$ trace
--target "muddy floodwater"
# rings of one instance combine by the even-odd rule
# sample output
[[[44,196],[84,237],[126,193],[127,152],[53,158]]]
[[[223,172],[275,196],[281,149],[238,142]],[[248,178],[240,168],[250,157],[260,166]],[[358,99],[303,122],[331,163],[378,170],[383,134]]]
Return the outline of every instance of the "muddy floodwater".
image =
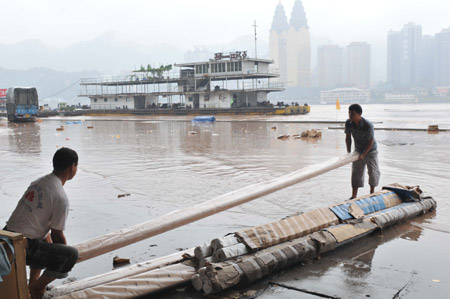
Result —
[[[67,118],[51,118],[28,124],[8,124],[4,118],[0,122],[0,226],[4,224],[30,182],[52,171],[51,158],[57,149],[64,146],[76,149],[80,158],[77,176],[64,185],[72,206],[65,232],[69,243],[73,244],[152,219],[178,209],[186,208],[239,188],[287,174],[307,166],[319,163],[346,153],[343,129],[328,128],[337,126],[323,121],[346,121],[348,106],[342,105],[342,111],[336,111],[335,106],[311,106],[311,114],[295,116],[217,116],[217,122],[212,124],[193,124],[190,117],[98,116]],[[399,289],[411,279],[407,298],[431,294],[436,298],[444,298],[450,291],[450,275],[447,270],[450,261],[448,250],[450,243],[450,132],[429,133],[425,131],[376,130],[381,174],[380,186],[395,182],[407,185],[419,185],[429,195],[434,197],[438,205],[436,212],[389,230],[383,234],[358,241],[311,265],[292,269],[267,291],[260,294],[261,298],[292,298],[298,295],[297,291],[282,287],[290,277],[302,282],[302,289],[312,288],[319,281],[329,286],[322,292],[340,297],[354,293],[332,293],[344,287],[375,298],[380,280],[389,286],[400,276],[406,278],[388,290]],[[306,211],[344,201],[351,195],[350,178],[350,164],[296,185],[177,229],[76,265],[69,277],[79,279],[110,271],[114,255],[131,259],[131,263],[145,261],[199,245],[208,240],[248,227],[270,222],[300,211]],[[375,123],[375,128],[402,128],[425,129],[430,125],[438,125],[440,129],[450,129],[450,104],[415,104],[411,105],[363,105],[363,116]],[[309,129],[322,129],[322,138],[278,140],[279,135],[300,133]],[[369,188],[367,184],[358,195],[368,194]],[[406,252],[410,263],[401,260]],[[390,268],[388,273],[375,270]],[[313,294],[301,293],[307,298]]]

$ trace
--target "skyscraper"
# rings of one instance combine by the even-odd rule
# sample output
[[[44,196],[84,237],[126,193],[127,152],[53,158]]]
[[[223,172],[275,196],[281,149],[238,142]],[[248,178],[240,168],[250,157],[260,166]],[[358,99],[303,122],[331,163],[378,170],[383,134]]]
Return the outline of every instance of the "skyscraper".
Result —
[[[436,56],[436,72],[437,86],[444,87],[450,87],[450,28],[443,30],[435,36]]]
[[[317,56],[318,58],[318,88],[332,88],[339,87],[343,82],[343,71],[342,67],[343,55],[343,49],[336,45],[325,45],[319,47]]]
[[[278,68],[280,73],[280,81],[287,83],[288,86],[294,87],[310,87],[310,39],[309,30],[305,13],[301,1],[297,0],[294,5],[289,22],[288,24],[284,8],[281,3],[277,5],[273,19],[272,26],[269,38],[269,57],[274,60],[274,67]]]
[[[400,85],[401,70],[402,52],[402,37],[400,32],[393,31],[389,31],[388,36],[388,41],[387,48],[388,46],[387,61],[387,82],[392,85],[393,88],[398,88]]]
[[[347,65],[347,84],[353,87],[364,89],[368,89],[370,86],[370,58],[371,52],[370,45],[365,42],[353,42],[347,46],[346,67]]]
[[[301,1],[296,1],[291,14],[290,25],[287,34],[287,76],[288,86],[310,87],[310,70],[311,50],[309,29],[304,9],[302,5]]]
[[[289,27],[284,9],[280,2],[277,6],[275,12],[269,37],[269,54],[270,58],[274,60],[273,66],[279,70],[280,74],[279,80],[282,82],[286,82],[287,77],[286,50],[286,43],[287,31]]]
[[[420,61],[421,55],[422,27],[413,23],[408,23],[402,28],[401,32],[390,31],[388,35],[388,81],[394,88],[401,89],[417,86],[421,83],[420,77],[421,65]]]
[[[436,85],[436,63],[437,59],[436,54],[435,39],[433,36],[425,35],[422,38],[421,45],[420,72],[420,76],[419,78],[420,82],[420,86],[430,89],[434,88]]]

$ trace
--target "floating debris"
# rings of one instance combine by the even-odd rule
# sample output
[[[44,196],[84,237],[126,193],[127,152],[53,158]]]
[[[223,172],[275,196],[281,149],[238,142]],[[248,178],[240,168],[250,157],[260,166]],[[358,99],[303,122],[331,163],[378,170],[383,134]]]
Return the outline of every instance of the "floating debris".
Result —
[[[429,125],[427,130],[430,131],[439,131],[439,129],[438,125]]]
[[[289,139],[290,136],[286,134],[282,135],[281,135],[277,137],[278,139],[283,140]]]
[[[130,264],[130,259],[122,258],[121,258],[117,256],[116,255],[113,259],[113,265],[114,267],[121,266],[126,264]]]
[[[95,127],[91,126],[87,126],[88,129],[93,129]]]
[[[301,133],[301,137],[304,138],[321,138],[322,136],[322,132],[314,129],[310,130],[308,130]]]
[[[64,127],[62,126],[60,127],[55,129],[58,131],[64,131]]]
[[[132,195],[129,193],[125,193],[124,194],[120,194],[119,193],[118,198],[126,197]]]
[[[195,135],[198,133],[195,131],[189,131],[188,134],[191,135]]]
[[[274,131],[278,129],[277,128],[276,126],[272,126],[274,127],[270,127],[272,128],[270,129]]]
[[[414,145],[414,143],[409,143],[397,140],[382,140],[378,142],[380,143],[387,146],[399,146]]]

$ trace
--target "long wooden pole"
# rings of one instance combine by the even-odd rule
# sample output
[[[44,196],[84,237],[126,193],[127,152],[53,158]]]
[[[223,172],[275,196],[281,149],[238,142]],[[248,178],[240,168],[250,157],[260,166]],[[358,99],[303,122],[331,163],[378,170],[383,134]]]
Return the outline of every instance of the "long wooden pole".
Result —
[[[337,158],[331,159],[318,165],[313,165],[299,170],[270,181],[256,184],[234,191],[225,194],[208,201],[158,217],[147,222],[97,237],[74,246],[79,250],[80,257],[79,262],[83,261],[157,235],[209,216],[231,208],[290,186],[348,164],[358,159],[358,153],[351,153]]]

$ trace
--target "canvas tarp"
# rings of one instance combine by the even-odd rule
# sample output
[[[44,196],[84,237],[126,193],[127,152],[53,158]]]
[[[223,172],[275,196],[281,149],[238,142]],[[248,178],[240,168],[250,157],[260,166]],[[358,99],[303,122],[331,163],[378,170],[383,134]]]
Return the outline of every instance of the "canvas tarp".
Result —
[[[329,208],[321,208],[298,215],[288,217],[282,220],[247,229],[236,233],[237,236],[248,246],[253,250],[258,250],[272,246],[288,240],[291,240],[311,233],[335,224],[339,222],[338,218],[331,212]]]
[[[386,190],[379,192],[375,193],[370,196],[366,197],[362,197],[355,199],[330,207],[330,208],[336,215],[340,219],[344,221],[349,220],[355,218],[350,208],[356,205],[364,212],[364,215],[370,214],[399,204],[402,202],[399,196],[395,192]]]
[[[100,285],[64,295],[49,297],[47,293],[44,298],[72,299],[85,298],[131,298],[153,292],[177,286],[177,285],[185,283],[191,280],[192,276],[196,274],[196,270],[192,262],[183,262],[147,272],[110,282],[106,284]]]
[[[358,237],[363,236],[375,230],[378,227],[374,223],[369,220],[371,219],[364,219],[361,223],[349,224],[343,224],[331,227],[325,230],[332,234],[338,243],[338,244],[343,243],[350,240],[353,240]]]
[[[318,245],[315,241],[308,237],[303,237],[274,246],[260,251],[253,255],[249,255],[221,263],[214,263],[207,266],[202,278],[203,290],[206,294],[209,294],[220,291],[240,283],[246,284],[257,280],[275,271],[302,261],[311,260],[317,256],[318,249]],[[196,284],[198,284],[198,279],[194,279]]]
[[[436,201],[430,197],[431,198],[426,198],[419,202],[411,202],[403,203],[398,206],[388,209],[371,217],[371,219],[379,228],[383,229],[419,215],[428,211],[436,208]]]

